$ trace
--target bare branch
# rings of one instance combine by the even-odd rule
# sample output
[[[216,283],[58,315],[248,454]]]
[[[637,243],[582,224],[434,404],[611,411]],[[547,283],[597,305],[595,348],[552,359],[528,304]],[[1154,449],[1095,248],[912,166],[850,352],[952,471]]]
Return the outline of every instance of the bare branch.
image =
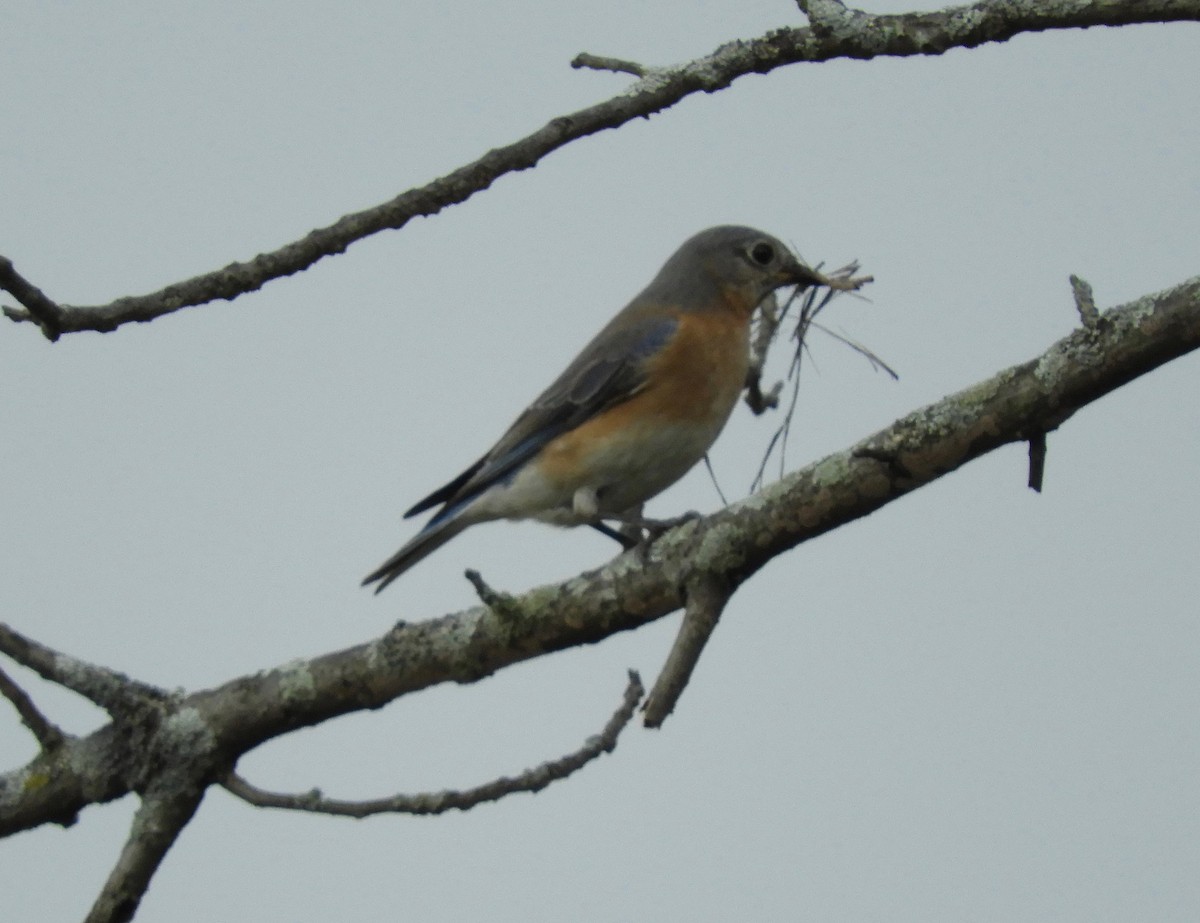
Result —
[[[743,75],[768,72],[794,63],[890,56],[939,55],[954,47],[972,48],[990,42],[1001,42],[1023,32],[1200,19],[1200,0],[1076,0],[1070,3],[1035,4],[1013,0],[987,0],[938,12],[881,16],[857,12],[841,14],[830,0],[808,0],[815,27],[781,28],[753,40],[729,42],[706,56],[672,67],[654,68],[583,54],[584,62],[605,60],[644,72],[637,82],[612,99],[555,119],[519,141],[493,149],[475,161],[373,208],[353,213],[280,248],[141,296],[128,296],[100,306],[62,306],[55,316],[48,298],[39,311],[55,321],[47,335],[85,330],[110,331],[130,322],[145,322],[181,309],[256,291],[269,281],[297,273],[367,237],[384,230],[401,228],[414,218],[433,215],[482,191],[503,175],[533,167],[548,154],[576,140],[663,111],[693,93],[717,93]],[[33,320],[38,312],[6,309],[5,313],[14,320]],[[37,290],[26,282],[27,293]]]
[[[43,750],[50,751],[57,749],[65,739],[64,732],[42,715],[29,697],[4,670],[0,668],[0,691],[15,707],[22,721],[35,737]]]
[[[644,692],[639,675],[631,670],[622,703],[599,734],[588,739],[580,749],[557,760],[546,762],[515,777],[504,777],[466,791],[447,791],[410,795],[398,794],[388,798],[368,801],[347,801],[325,798],[319,789],[300,794],[273,793],[254,786],[232,771],[222,784],[228,791],[252,805],[360,818],[383,813],[400,813],[424,815],[439,814],[451,810],[464,810],[520,792],[537,792],[554,782],[567,778],[604,753],[611,753],[615,748],[619,736],[631,719]]]
[[[659,728],[672,711],[687,684],[703,650],[735,588],[719,577],[706,573],[698,573],[688,584],[686,592],[686,605],[680,628],[666,662],[645,703],[643,722],[647,728]]]
[[[128,839],[116,864],[84,923],[125,923],[133,918],[154,874],[168,851],[193,815],[203,795],[201,790],[147,794],[135,814]]]
[[[4,623],[0,623],[0,651],[47,680],[76,692],[112,714],[139,707],[150,701],[162,701],[168,694],[159,688],[133,680],[124,674],[66,655],[25,637]]]

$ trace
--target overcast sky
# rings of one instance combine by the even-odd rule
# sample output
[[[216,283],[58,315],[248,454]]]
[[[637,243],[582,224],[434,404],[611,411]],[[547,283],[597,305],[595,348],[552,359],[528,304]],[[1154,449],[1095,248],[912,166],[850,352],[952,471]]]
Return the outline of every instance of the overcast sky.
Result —
[[[0,326],[0,619],[56,648],[167,687],[194,690],[475,604],[465,567],[514,592],[604,563],[616,548],[592,531],[497,523],[465,533],[375,598],[357,583],[417,528],[399,514],[477,457],[688,235],[716,223],[751,223],[833,267],[857,257],[876,278],[867,301],[837,300],[827,322],[873,348],[902,375],[895,383],[832,339],[814,339],[788,455],[792,467],[845,447],[908,411],[1036,355],[1076,325],[1067,275],[1089,279],[1102,308],[1174,285],[1200,271],[1200,31],[1182,24],[1039,34],[938,58],[794,66],[573,145],[455,208],[370,240],[258,293],[105,335],[79,334],[51,346],[31,327]],[[1044,494],[1026,489],[1026,450],[1015,445],[776,561],[736,595],[676,713],[658,733],[631,727],[615,753],[550,790],[439,818],[382,817],[360,823],[252,809],[213,789],[154,880],[138,921],[571,921],[694,920],[1078,921],[1200,919],[1200,621],[1197,616],[1200,431],[1200,361],[1188,356],[1084,410],[1050,437]],[[144,291],[263,252],[444,173],[561,115],[621,91],[629,77],[569,69],[580,50],[666,65],[803,18],[784,0],[339,4],[202,2],[7,3],[0,24],[0,251],[55,299],[86,304]],[[678,615],[634,633],[516,667],[470,687],[440,688],[267,745],[239,767],[257,785],[350,798],[473,785],[576,749],[617,707],[629,666],[651,681],[672,642]],[[124,842],[135,800],[86,809],[73,829],[46,828],[0,841],[0,921],[68,921],[83,918]],[[726,495],[743,496],[777,420],[739,409],[711,456]],[[97,711],[14,670],[53,719],[81,734],[104,721]],[[721,501],[701,469],[650,505],[652,516],[718,508]],[[0,702],[0,766],[12,769],[34,755],[34,742]]]

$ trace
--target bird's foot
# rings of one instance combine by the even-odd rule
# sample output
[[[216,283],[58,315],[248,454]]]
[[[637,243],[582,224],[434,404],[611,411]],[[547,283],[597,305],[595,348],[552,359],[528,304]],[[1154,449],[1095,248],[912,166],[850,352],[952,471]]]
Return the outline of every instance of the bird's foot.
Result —
[[[701,518],[701,514],[693,509],[679,516],[666,519],[651,519],[638,517],[635,524],[646,532],[646,543],[652,543],[658,540],[664,533],[688,522]]]
[[[637,546],[644,540],[639,527],[634,535],[635,527],[623,526],[619,529],[612,527],[601,521],[590,523],[594,529],[619,543],[625,551]]]

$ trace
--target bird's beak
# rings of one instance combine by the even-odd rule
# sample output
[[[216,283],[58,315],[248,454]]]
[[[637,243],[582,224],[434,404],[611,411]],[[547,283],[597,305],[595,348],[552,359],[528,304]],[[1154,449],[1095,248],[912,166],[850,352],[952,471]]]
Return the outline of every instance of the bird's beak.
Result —
[[[804,264],[793,256],[781,269],[782,280],[784,285],[797,285],[805,287],[828,284],[828,279],[820,273]]]

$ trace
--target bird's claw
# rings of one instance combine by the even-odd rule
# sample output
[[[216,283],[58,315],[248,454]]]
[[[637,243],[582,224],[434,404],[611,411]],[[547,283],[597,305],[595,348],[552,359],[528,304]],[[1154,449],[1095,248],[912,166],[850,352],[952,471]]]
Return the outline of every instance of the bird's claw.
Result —
[[[645,542],[648,544],[658,540],[665,533],[688,522],[701,518],[699,511],[691,510],[679,516],[661,520],[643,519],[637,524],[646,532]]]

